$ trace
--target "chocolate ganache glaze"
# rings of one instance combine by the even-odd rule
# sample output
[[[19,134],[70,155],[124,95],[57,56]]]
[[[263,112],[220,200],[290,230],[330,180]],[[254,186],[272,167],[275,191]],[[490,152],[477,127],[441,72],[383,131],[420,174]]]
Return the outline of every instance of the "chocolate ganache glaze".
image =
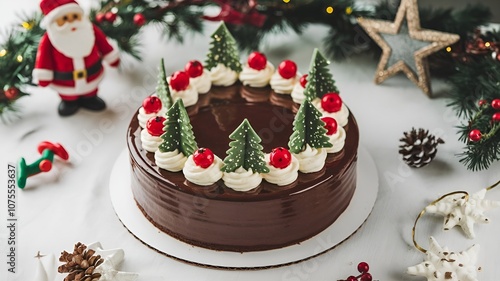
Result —
[[[319,233],[333,223],[343,212],[349,204],[356,188],[356,169],[359,134],[355,118],[350,114],[345,145],[343,152],[328,156],[325,166],[321,171],[309,174],[299,173],[298,180],[290,185],[281,187],[263,181],[255,190],[248,192],[237,192],[225,187],[222,180],[208,187],[198,186],[187,181],[182,172],[173,173],[159,168],[155,165],[154,154],[141,149],[140,128],[134,115],[127,133],[127,140],[132,170],[132,190],[137,204],[146,217],[159,229],[176,238],[193,245],[218,250],[243,252],[275,249],[299,243]],[[275,94],[269,87],[255,89],[238,84],[228,87],[213,87],[209,93],[199,96],[198,103],[188,108],[194,133],[199,147],[207,147],[222,159],[226,156],[226,151],[229,147],[229,136],[244,118],[248,119],[261,138],[265,153],[269,153],[273,148],[281,146],[286,147],[293,128],[292,123],[298,105],[293,102],[289,95]]]

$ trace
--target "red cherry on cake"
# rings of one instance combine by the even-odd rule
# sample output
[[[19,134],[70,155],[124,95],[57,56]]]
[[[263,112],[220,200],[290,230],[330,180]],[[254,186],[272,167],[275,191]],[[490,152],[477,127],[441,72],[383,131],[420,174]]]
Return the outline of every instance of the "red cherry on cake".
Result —
[[[354,276],[350,276],[345,280],[348,281],[358,281],[358,279]]]
[[[206,148],[199,148],[194,152],[193,156],[193,160],[196,165],[202,168],[208,168],[214,161],[214,155],[212,151],[210,149]]]
[[[308,74],[304,74],[303,77],[302,75],[299,81],[301,86],[304,88],[306,87]]]
[[[204,68],[202,64],[199,61],[195,60],[190,60],[185,66],[185,70],[191,78],[195,78],[200,76],[203,74]]]
[[[182,91],[186,89],[189,85],[190,79],[189,75],[186,72],[182,71],[176,71],[171,77],[170,84],[172,88],[176,91]]]
[[[474,142],[478,142],[482,139],[482,135],[481,131],[477,129],[474,129],[469,132],[469,139]]]
[[[289,79],[297,75],[297,67],[296,63],[290,60],[285,60],[281,62],[278,68],[278,71],[281,76],[286,79]]]
[[[332,113],[340,111],[342,104],[342,100],[339,95],[338,93],[327,93],[322,97],[321,102],[321,107],[327,112]]]
[[[155,116],[157,117],[152,117],[148,120],[146,124],[146,128],[147,130],[150,135],[159,137],[160,136],[163,134],[163,127],[164,127],[163,123],[164,123],[166,119],[165,118],[160,116]]]
[[[336,133],[338,129],[338,124],[336,120],[334,118],[330,117],[322,117],[321,120],[326,123],[325,124],[324,128],[327,129],[327,135],[332,135]]]
[[[154,96],[150,96],[146,98],[143,101],[142,105],[146,114],[156,113],[160,111],[162,107],[162,105],[161,101],[158,97]]]
[[[253,69],[257,70],[261,70],[266,68],[267,63],[267,59],[265,55],[259,52],[252,52],[249,56],[247,61],[249,66]]]
[[[494,109],[499,110],[500,108],[500,99],[494,99],[491,103],[491,105],[493,108]]]
[[[290,164],[292,160],[292,156],[288,149],[281,147],[277,147],[279,148],[274,148],[270,154],[270,164],[276,168],[282,169],[288,167]]]

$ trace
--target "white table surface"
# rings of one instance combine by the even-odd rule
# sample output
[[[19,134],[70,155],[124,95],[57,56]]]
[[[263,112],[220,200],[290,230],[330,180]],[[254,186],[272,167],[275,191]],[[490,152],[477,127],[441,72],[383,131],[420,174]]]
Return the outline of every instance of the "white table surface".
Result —
[[[364,226],[344,244],[321,256],[292,266],[258,271],[231,271],[200,268],[170,259],[146,247],[125,229],[115,215],[109,198],[108,183],[113,163],[125,146],[125,133],[130,120],[143,99],[155,89],[156,69],[161,57],[165,57],[167,73],[181,69],[189,59],[203,60],[208,49],[209,35],[217,24],[207,24],[206,35],[187,36],[184,44],[163,41],[152,27],[142,37],[144,58],[141,63],[125,57],[120,70],[109,69],[101,85],[100,96],[107,101],[108,109],[100,113],[93,113],[83,110],[70,118],[60,118],[57,114],[58,96],[49,89],[33,88],[31,97],[21,99],[22,119],[8,126],[0,124],[1,193],[0,218],[4,221],[0,230],[0,280],[6,280],[6,189],[7,163],[16,163],[20,157],[25,157],[29,163],[40,157],[35,149],[40,141],[47,140],[61,143],[68,149],[71,159],[69,164],[56,162],[54,171],[28,179],[26,190],[18,190],[17,274],[13,280],[32,280],[37,261],[32,257],[38,252],[59,254],[62,250],[71,250],[75,242],[91,243],[99,240],[105,248],[125,248],[126,258],[121,270],[140,272],[140,281],[178,280],[295,280],[339,280],[356,273],[356,265],[361,261],[367,261],[371,267],[370,271],[376,280],[425,280],[425,278],[405,275],[406,268],[421,262],[425,256],[414,248],[411,241],[411,228],[416,217],[423,207],[441,195],[456,190],[477,191],[498,180],[499,163],[494,164],[488,171],[471,172],[458,162],[456,155],[462,151],[463,144],[458,142],[455,127],[459,122],[441,94],[447,89],[443,82],[433,79],[432,85],[437,98],[429,99],[412,83],[402,75],[390,79],[378,87],[372,83],[377,62],[363,55],[341,63],[332,63],[330,67],[343,98],[358,119],[362,145],[367,148],[377,164],[380,181],[378,198],[372,213]],[[500,273],[497,261],[499,247],[497,242],[500,229],[500,209],[487,212],[491,219],[490,225],[475,225],[477,238],[473,240],[466,239],[459,227],[443,233],[441,217],[425,216],[418,227],[418,242],[424,247],[428,247],[428,236],[435,236],[440,243],[455,251],[464,250],[475,243],[482,245],[478,263],[483,268],[477,278],[484,281],[496,280]],[[268,40],[263,50],[274,65],[285,59],[291,59],[297,62],[302,73],[306,73],[313,48],[320,46],[326,28],[312,27],[301,38],[294,35],[272,37]],[[426,128],[447,142],[439,147],[436,159],[427,167],[420,169],[410,169],[400,159],[398,152],[399,138],[413,127]],[[1,1],[0,22],[4,31],[9,24],[17,22],[17,15],[38,9],[38,0]],[[487,194],[487,198],[500,200],[500,190],[492,190]],[[88,6],[90,1],[81,0],[83,6]],[[5,39],[4,32],[0,37],[2,43]]]

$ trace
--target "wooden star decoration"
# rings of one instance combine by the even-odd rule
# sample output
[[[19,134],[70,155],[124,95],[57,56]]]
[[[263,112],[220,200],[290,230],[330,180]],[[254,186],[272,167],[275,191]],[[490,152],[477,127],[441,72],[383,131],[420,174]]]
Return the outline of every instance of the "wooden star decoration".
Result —
[[[427,256],[425,261],[417,265],[407,268],[407,274],[426,277],[428,281],[442,281],[446,280],[455,281],[478,281],[477,272],[481,269],[475,265],[477,261],[479,250],[479,245],[475,244],[465,251],[459,252],[454,252],[445,247],[441,247],[433,237],[430,237],[430,248],[426,253]]]
[[[432,95],[427,57],[432,54],[454,43],[460,39],[459,35],[454,34],[425,29],[420,28],[420,21],[418,9],[417,0],[402,0],[397,12],[394,22],[362,18],[358,18],[358,22],[372,39],[380,46],[383,52],[376,71],[375,83],[379,84],[398,73],[402,72],[422,90],[427,95],[431,97]]]

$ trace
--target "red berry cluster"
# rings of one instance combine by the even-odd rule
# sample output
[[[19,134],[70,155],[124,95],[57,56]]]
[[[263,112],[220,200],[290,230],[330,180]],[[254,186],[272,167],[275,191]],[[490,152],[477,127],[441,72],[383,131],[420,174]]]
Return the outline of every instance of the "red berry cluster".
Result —
[[[360,262],[357,267],[358,270],[361,274],[357,276],[350,276],[345,280],[343,281],[372,281],[372,276],[369,272],[368,274],[369,269],[369,265],[365,262]]]
[[[104,22],[113,23],[117,20],[118,14],[114,11],[109,11],[104,13],[102,12],[97,13],[95,17],[95,20],[100,24]],[[134,24],[139,27],[140,27],[146,24],[147,20],[143,13],[138,13],[134,15],[133,20]]]
[[[500,99],[494,99],[491,103],[491,107],[495,110],[497,111],[492,116],[492,121],[493,123],[500,122]],[[469,140],[473,142],[477,142],[481,141],[483,136],[482,133],[479,129],[474,129],[469,132]],[[478,104],[479,104],[480,107],[489,106],[488,102],[485,100],[480,100]]]

